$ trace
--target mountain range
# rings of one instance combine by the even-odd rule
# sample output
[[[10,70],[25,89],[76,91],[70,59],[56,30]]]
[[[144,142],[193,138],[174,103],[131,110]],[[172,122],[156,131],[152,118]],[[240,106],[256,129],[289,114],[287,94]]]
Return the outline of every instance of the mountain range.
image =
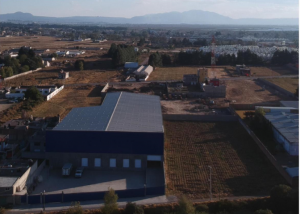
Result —
[[[299,19],[295,18],[288,18],[266,19],[249,18],[235,19],[212,12],[205,11],[199,10],[190,10],[192,11],[181,12],[172,12],[156,14],[152,14],[141,16],[136,16],[131,18],[113,17],[89,16],[56,17],[35,16],[29,13],[25,13],[19,12],[7,14],[0,14],[0,22],[32,22],[45,23],[68,24],[79,24],[83,23],[98,24],[195,24],[204,25],[208,24],[219,25],[299,25]]]

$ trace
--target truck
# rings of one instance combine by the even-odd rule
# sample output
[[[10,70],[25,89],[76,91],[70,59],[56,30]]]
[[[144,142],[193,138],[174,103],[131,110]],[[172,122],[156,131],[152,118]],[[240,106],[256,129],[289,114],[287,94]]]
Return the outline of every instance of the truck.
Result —
[[[65,176],[69,176],[71,174],[72,168],[72,164],[70,163],[66,163],[62,168],[62,175]]]

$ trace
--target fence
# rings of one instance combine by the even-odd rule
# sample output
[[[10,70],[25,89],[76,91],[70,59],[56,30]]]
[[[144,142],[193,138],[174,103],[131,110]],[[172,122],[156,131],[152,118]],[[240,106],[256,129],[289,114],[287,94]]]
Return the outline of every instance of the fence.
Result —
[[[16,78],[22,76],[32,73],[36,72],[42,69],[40,68],[35,69],[37,70],[32,70],[25,72],[15,75],[14,75],[10,77],[4,78],[4,82],[5,81]]]
[[[62,86],[56,90],[54,91],[46,97],[46,99],[47,101],[54,97],[56,95],[62,90],[64,89],[64,85]]]
[[[258,105],[256,104],[232,104],[228,105],[231,106],[229,107],[235,110],[255,110],[255,107]],[[279,105],[275,103],[266,103],[264,104],[260,104],[260,106],[276,107],[279,107]]]
[[[293,180],[289,175],[282,167],[277,161],[273,155],[272,155],[266,147],[257,137],[248,126],[244,123],[242,119],[238,118],[239,123],[243,126],[255,142],[263,153],[264,153],[269,160],[273,165],[286,180],[290,185],[293,185]],[[235,112],[233,111],[235,110],[231,109],[232,112]]]
[[[194,115],[172,114],[163,114],[163,118],[164,120],[175,121],[193,121],[212,122],[227,122],[236,121],[238,120],[238,116],[234,115]]]
[[[258,82],[259,81],[268,86],[276,90],[285,95],[293,98],[295,97],[294,93],[293,93],[282,88],[270,82],[265,79],[258,78]]]
[[[75,193],[71,193],[63,194],[65,193],[55,194],[49,194],[45,193],[45,203],[65,202],[84,201],[99,200],[103,200],[104,196],[107,191],[104,191],[100,192],[95,192]],[[120,198],[125,198],[144,197],[145,195],[145,188],[139,188],[139,189],[117,190],[115,192],[118,196]],[[37,195],[32,195],[26,196],[28,195],[21,196],[21,203],[36,204],[42,203],[42,199],[40,194],[35,194]],[[146,188],[146,191],[147,195],[164,195],[165,193],[165,188],[164,186],[160,186],[158,187],[154,187]]]

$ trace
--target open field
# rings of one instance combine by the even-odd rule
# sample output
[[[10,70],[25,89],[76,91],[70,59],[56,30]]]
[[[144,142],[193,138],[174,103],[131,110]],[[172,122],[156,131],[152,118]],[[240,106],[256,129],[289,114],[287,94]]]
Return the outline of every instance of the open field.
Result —
[[[227,80],[225,83],[226,87],[227,85],[226,92],[226,99],[231,100],[231,101],[235,100],[235,103],[244,104],[249,104],[266,105],[271,103],[274,104],[274,103],[279,105],[279,101],[284,100],[289,100],[291,99],[287,97],[280,94],[276,91],[267,86],[265,90],[263,90],[263,84],[259,83],[258,81],[252,80]]]
[[[268,161],[264,156],[248,134],[239,123],[235,122],[225,123],[208,123],[192,122],[164,121],[165,133],[165,154],[167,185],[167,194],[171,195],[174,194],[178,196],[184,194],[191,198],[209,198],[209,170],[208,166],[212,166],[212,187],[213,197],[218,197],[246,195],[268,195],[270,189],[275,185],[285,183],[285,181],[272,165]]]
[[[62,90],[62,91],[49,101],[43,103],[33,109],[29,114],[35,117],[39,117],[56,116],[59,114],[61,115],[61,118],[63,118],[69,113],[72,108],[79,107],[95,106],[100,105],[102,101],[101,94],[102,87],[82,86],[83,87],[66,88]]]
[[[38,85],[43,85],[64,84],[89,83],[97,83],[110,81],[114,81],[113,78],[117,77],[119,73],[116,71],[94,70],[73,71],[69,71],[69,78],[65,80],[58,79],[58,74],[61,68],[55,67],[49,67],[37,72],[19,77],[11,80],[5,81],[6,86],[17,86],[21,85],[25,86]]]
[[[251,76],[259,77],[262,76],[273,76],[290,75],[297,74],[297,72],[293,71],[288,68],[284,67],[250,67],[251,71]],[[236,72],[236,68],[233,66],[226,66],[226,69],[229,75],[233,77],[236,76],[241,76],[239,75],[241,74]]]
[[[268,81],[286,90],[292,92],[290,93],[295,93],[295,92],[299,85],[299,78],[276,78],[272,79],[265,79]]]
[[[160,81],[173,80],[177,80],[182,81],[184,73],[185,74],[197,74],[197,69],[200,68],[196,66],[192,67],[193,66],[189,67],[157,67],[151,74],[148,80],[146,81]]]
[[[61,49],[74,48],[75,46],[86,47],[97,47],[105,49],[109,49],[110,46],[112,42],[110,41],[105,42],[101,43],[94,43],[91,41],[76,42],[74,41],[59,41],[59,39],[54,37],[46,36],[20,36],[16,37],[0,37],[0,41],[1,45],[0,47],[0,51],[3,51],[7,49],[16,48],[23,46],[29,46],[36,49],[50,49],[50,51]]]

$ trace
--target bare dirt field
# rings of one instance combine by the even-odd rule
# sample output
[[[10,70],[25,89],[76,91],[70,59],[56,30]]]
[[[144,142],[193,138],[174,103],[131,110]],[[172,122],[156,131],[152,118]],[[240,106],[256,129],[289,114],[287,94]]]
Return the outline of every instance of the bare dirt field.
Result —
[[[297,88],[298,88],[299,84],[299,78],[275,78],[273,79],[265,79],[268,81],[286,90],[292,92],[290,93],[295,93]]]
[[[197,74],[197,69],[200,68],[196,66],[192,67],[193,66],[189,67],[157,67],[151,74],[147,81],[160,81],[175,80],[182,81],[184,73],[185,74]]]
[[[0,51],[3,51],[7,49],[18,48],[22,46],[29,46],[36,49],[50,49],[50,51],[52,51],[62,49],[73,48],[77,46],[82,47],[97,47],[102,48],[108,50],[112,42],[113,41],[109,41],[101,43],[94,43],[91,41],[76,42],[74,41],[59,41],[59,39],[54,37],[44,36],[21,36],[19,37],[0,37]]]
[[[191,198],[209,198],[209,166],[212,166],[212,192],[214,198],[232,196],[268,195],[271,188],[276,185],[285,183],[284,179],[264,156],[256,145],[252,139],[240,124],[236,122],[217,123],[184,122],[172,121],[164,121],[165,133],[165,155],[167,188],[167,194],[180,196],[184,194]]]
[[[257,81],[253,80],[228,80],[224,82],[227,87],[226,92],[226,99],[239,104],[249,104],[266,105],[269,103],[275,104],[275,103],[279,105],[279,101],[284,100],[289,100],[291,99],[287,97],[268,87],[267,86],[265,90],[262,89],[263,85]]]
[[[61,68],[57,67],[53,68],[54,67],[49,67],[40,71],[30,74],[19,77],[11,80],[5,81],[5,85],[10,86],[17,86],[24,85],[22,86],[41,85],[66,84],[89,83],[100,83],[104,82],[113,81],[120,73],[116,71],[94,70],[73,71],[69,71],[69,78],[65,80],[58,79],[58,74]]]
[[[62,91],[49,101],[46,101],[36,107],[30,112],[28,112],[29,115],[33,115],[35,117],[44,117],[57,116],[59,113],[63,119],[69,112],[72,108],[79,107],[96,106],[101,104],[102,100],[101,95],[101,91],[103,87],[95,86],[97,87],[87,86],[81,86],[83,87],[66,88],[62,90]]]
[[[227,70],[223,68],[219,68],[217,67],[213,69],[211,68],[207,68],[208,70],[208,76],[210,79],[217,78],[217,79],[226,78],[230,77],[230,74],[226,71]]]
[[[288,68],[284,67],[250,67],[251,71],[251,76],[258,76],[256,77],[265,76],[275,76],[288,75],[297,74],[297,72],[293,71]],[[226,66],[227,73],[231,76],[233,77],[237,76],[241,76],[239,75],[241,74],[236,72],[236,68],[233,66]]]

